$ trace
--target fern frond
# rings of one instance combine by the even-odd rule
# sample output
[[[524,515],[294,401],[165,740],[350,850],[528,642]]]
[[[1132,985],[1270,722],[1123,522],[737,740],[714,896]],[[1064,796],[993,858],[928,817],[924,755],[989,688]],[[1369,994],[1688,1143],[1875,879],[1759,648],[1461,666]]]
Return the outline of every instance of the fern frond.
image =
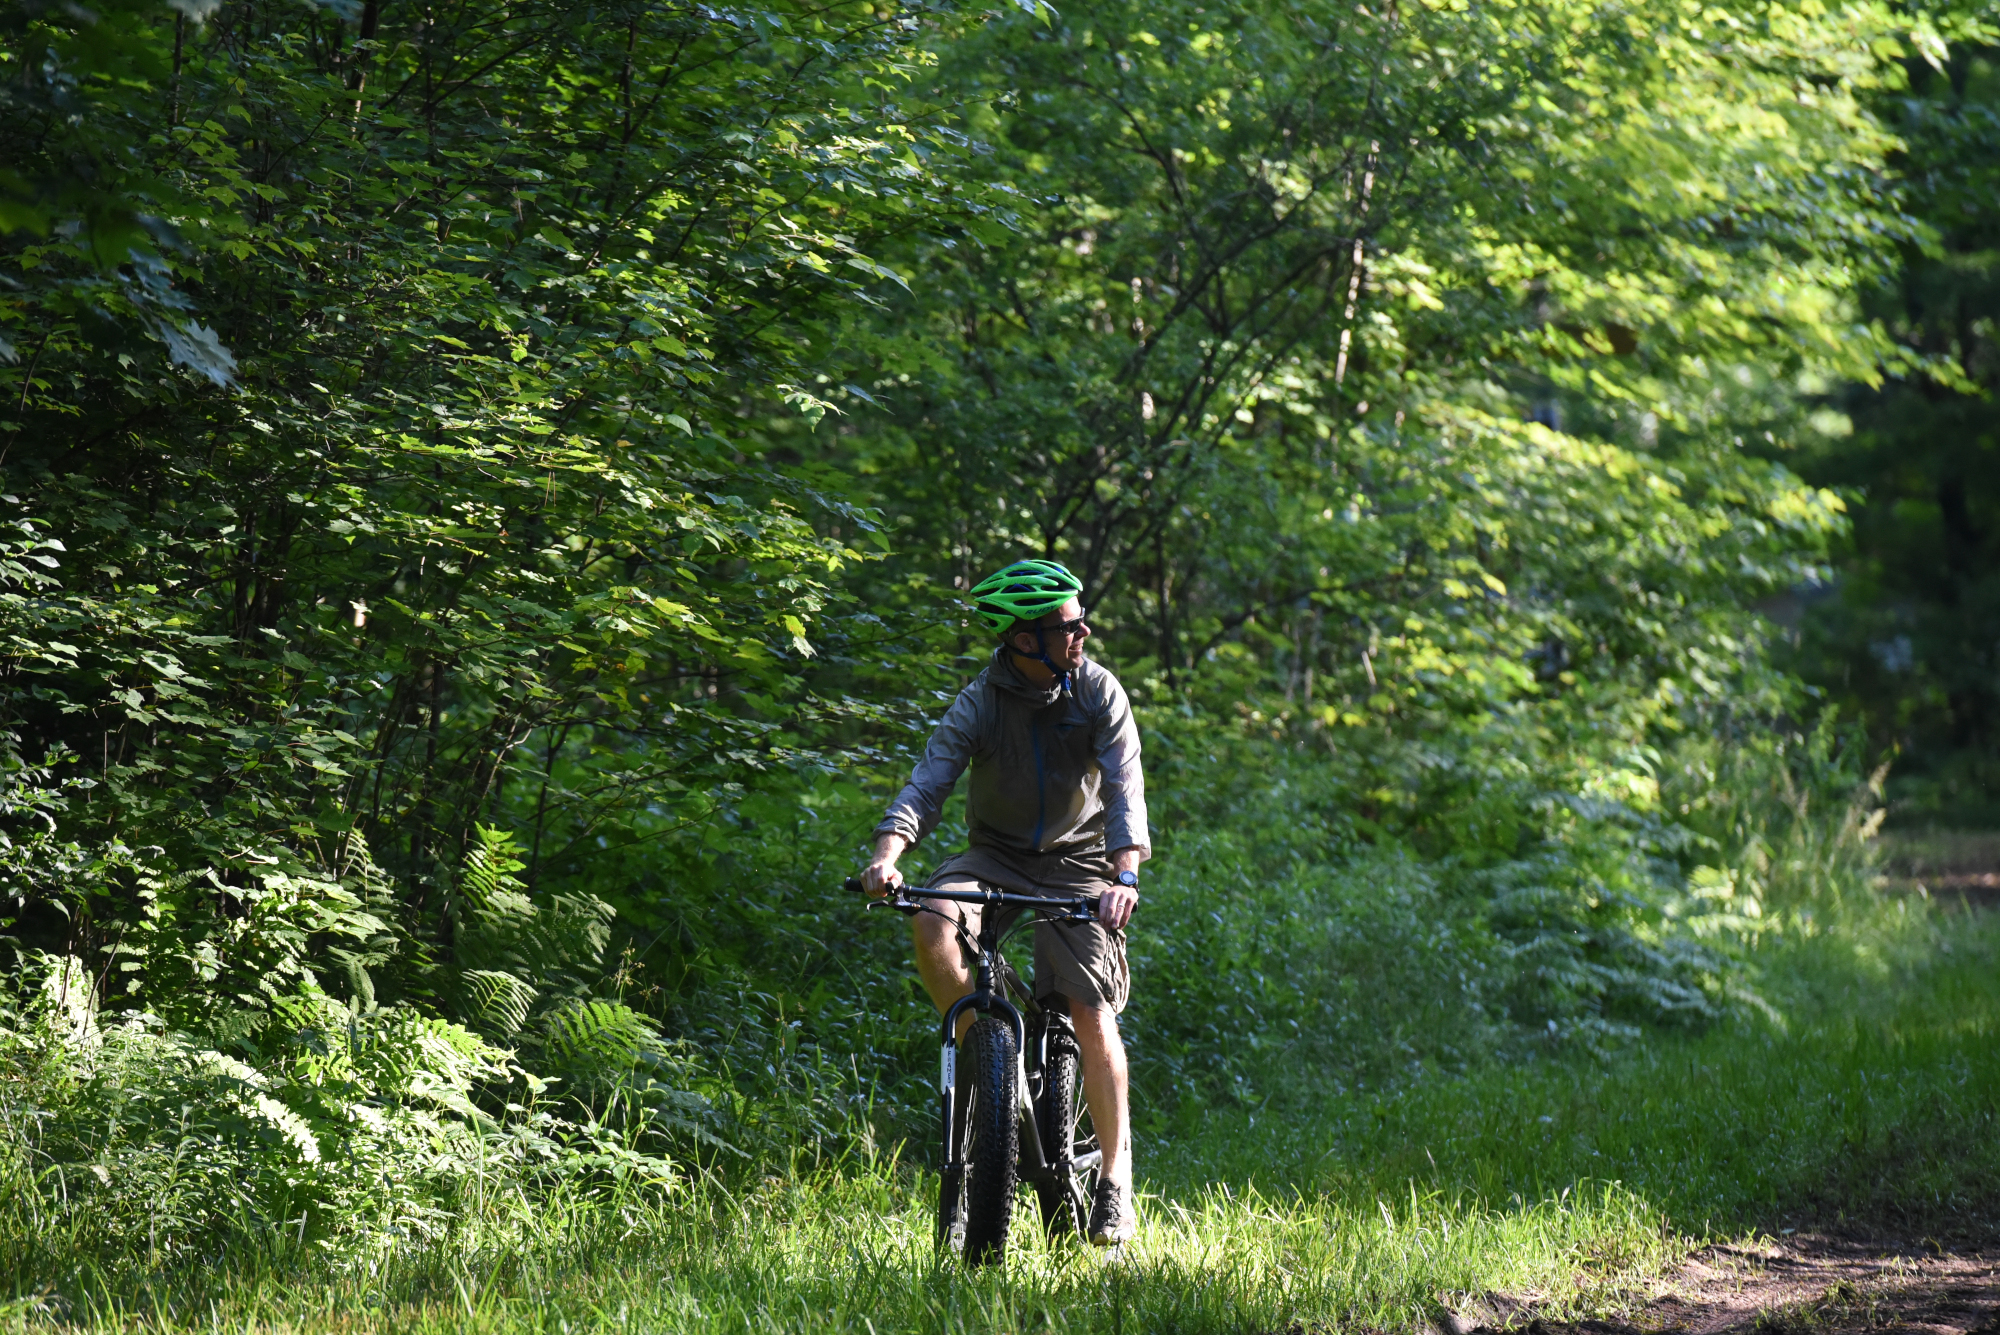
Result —
[[[512,973],[477,969],[465,971],[462,977],[469,1006],[469,1017],[479,1029],[505,1037],[518,1034],[525,1025],[532,1005],[538,995],[536,989]]]
[[[525,904],[521,884],[514,874],[527,865],[517,856],[521,849],[513,834],[495,827],[475,825],[476,845],[468,852],[460,879],[459,893],[476,908],[482,910],[495,907],[503,897],[517,897]]]
[[[598,1000],[576,1002],[550,1015],[546,1021],[545,1051],[576,1076],[589,1077],[633,1072],[647,1054],[661,1045],[662,1039],[650,1020],[620,1003]]]

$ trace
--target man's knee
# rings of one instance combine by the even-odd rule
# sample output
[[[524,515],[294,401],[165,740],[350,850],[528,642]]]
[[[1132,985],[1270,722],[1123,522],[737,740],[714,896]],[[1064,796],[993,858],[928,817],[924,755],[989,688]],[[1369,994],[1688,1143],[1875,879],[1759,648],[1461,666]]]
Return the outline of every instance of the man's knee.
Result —
[[[1108,1048],[1119,1043],[1119,1029],[1117,1013],[1110,1007],[1068,998],[1068,1007],[1072,1022],[1080,1040],[1087,1045],[1100,1045]]]
[[[913,936],[919,953],[941,960],[957,960],[962,953],[954,921],[934,913],[919,913],[912,917]]]

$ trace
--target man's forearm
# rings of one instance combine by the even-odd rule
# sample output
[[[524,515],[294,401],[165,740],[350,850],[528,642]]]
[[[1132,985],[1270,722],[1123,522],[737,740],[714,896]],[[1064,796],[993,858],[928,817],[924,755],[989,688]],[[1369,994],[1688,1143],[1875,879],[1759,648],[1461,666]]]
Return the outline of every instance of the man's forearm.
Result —
[[[875,847],[875,861],[893,865],[900,856],[909,846],[909,841],[902,835],[892,832],[886,832],[878,837]]]
[[[1134,845],[1118,849],[1112,853],[1111,858],[1114,873],[1125,871],[1137,871],[1141,863],[1150,855],[1150,851],[1140,846]]]

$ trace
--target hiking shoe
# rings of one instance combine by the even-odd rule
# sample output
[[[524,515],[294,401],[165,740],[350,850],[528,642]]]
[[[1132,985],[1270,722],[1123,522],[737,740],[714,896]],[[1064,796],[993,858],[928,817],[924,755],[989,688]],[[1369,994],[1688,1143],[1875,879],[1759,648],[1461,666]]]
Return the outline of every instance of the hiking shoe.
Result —
[[[1132,1237],[1136,1230],[1136,1218],[1129,1199],[1129,1190],[1120,1184],[1101,1179],[1095,1187],[1088,1229],[1089,1240],[1096,1246],[1107,1247],[1121,1245]]]

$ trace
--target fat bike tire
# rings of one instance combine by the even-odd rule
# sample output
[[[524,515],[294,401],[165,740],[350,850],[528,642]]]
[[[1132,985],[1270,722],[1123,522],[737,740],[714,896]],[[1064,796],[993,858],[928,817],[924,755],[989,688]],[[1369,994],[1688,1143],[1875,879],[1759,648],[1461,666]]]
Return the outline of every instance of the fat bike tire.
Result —
[[[1065,1031],[1052,1031],[1048,1037],[1036,1114],[1044,1162],[1052,1167],[1072,1159],[1081,1098],[1079,1056],[1073,1036]],[[1052,1239],[1080,1233],[1086,1221],[1078,1216],[1079,1182],[1083,1182],[1080,1199],[1087,1202],[1090,1183],[1084,1170],[1072,1169],[1068,1186],[1036,1182],[1035,1193],[1045,1234]]]
[[[966,1118],[963,1258],[968,1265],[994,1264],[1004,1259],[1017,1183],[1019,1109],[1017,1101],[1017,1053],[1013,1029],[1003,1021],[988,1016],[972,1025],[962,1049],[970,1071]]]

